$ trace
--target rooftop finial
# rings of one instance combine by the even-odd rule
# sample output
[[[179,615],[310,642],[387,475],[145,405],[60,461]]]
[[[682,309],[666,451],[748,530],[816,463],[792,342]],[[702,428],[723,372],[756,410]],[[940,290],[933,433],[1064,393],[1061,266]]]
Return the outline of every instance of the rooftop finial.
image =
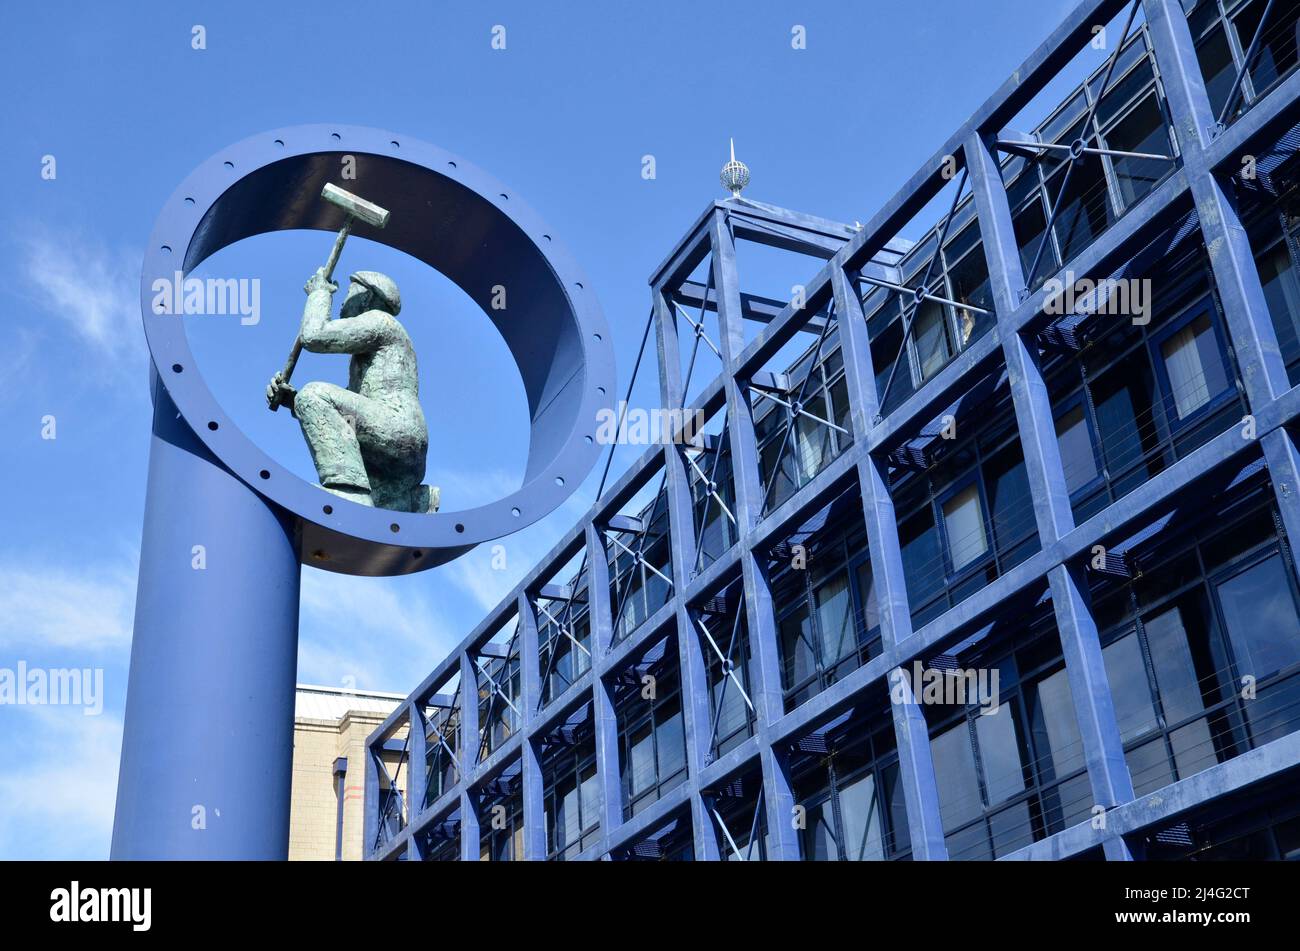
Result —
[[[748,186],[750,179],[750,173],[748,167],[743,163],[735,160],[734,137],[730,141],[730,160],[723,166],[720,176],[721,184],[730,191],[733,198],[739,198],[744,187]]]

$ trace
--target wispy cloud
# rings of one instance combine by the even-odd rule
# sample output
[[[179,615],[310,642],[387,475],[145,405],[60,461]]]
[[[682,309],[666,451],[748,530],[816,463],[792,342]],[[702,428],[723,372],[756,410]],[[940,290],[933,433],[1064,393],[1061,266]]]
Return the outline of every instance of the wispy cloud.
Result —
[[[76,707],[8,706],[0,709],[6,732],[40,737],[25,753],[23,769],[0,773],[0,856],[12,858],[107,858],[110,844],[123,721],[113,716],[85,717]]]
[[[123,649],[130,641],[136,584],[135,558],[124,556],[115,563],[74,570],[51,564],[0,562],[0,647],[7,650],[28,647],[92,650]]]
[[[26,283],[26,296],[39,312],[52,319],[54,325],[71,334],[82,345],[109,359],[97,361],[114,380],[122,373],[138,379],[140,361],[145,355],[138,300],[139,252],[111,245],[91,235],[72,229],[58,229],[39,225],[29,228],[19,242],[19,256]]]
[[[298,681],[332,685],[347,684],[362,688],[401,691],[412,688],[464,635],[452,617],[460,612],[450,596],[439,600],[427,578],[419,575],[405,578],[371,578],[347,576],[313,570],[304,570],[302,585]]]
[[[485,612],[496,606],[551,550],[563,534],[585,514],[591,503],[583,493],[575,493],[551,514],[534,525],[515,534],[482,545],[439,570],[454,584],[471,594],[480,610]]]
[[[430,466],[425,480],[441,488],[442,510],[462,510],[489,503],[506,496],[519,489],[522,481],[521,476],[498,469],[479,472],[452,469],[439,465]]]
[[[398,691],[410,690],[461,642],[539,560],[551,549],[561,533],[578,519],[590,502],[572,497],[548,518],[515,535],[482,545],[453,562],[412,576],[393,578],[359,578],[314,570],[303,571],[298,681]],[[483,482],[499,495],[508,493],[514,486],[502,473],[486,473]],[[453,473],[444,484],[457,485]]]

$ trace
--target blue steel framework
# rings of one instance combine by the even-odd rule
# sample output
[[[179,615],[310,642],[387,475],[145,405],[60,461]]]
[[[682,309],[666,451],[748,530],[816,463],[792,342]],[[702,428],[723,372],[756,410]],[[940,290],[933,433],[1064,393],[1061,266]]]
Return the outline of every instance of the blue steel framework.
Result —
[[[710,417],[725,412],[723,436],[702,440],[704,450],[730,453],[726,515],[738,540],[703,563],[697,530],[698,462],[679,446],[653,447],[604,494],[584,518],[369,740],[374,752],[409,723],[406,763],[454,762],[431,793],[423,767],[391,778],[372,752],[366,786],[368,855],[376,859],[479,858],[483,802],[504,782],[522,797],[522,827],[514,837],[524,859],[552,856],[543,758],[563,740],[594,750],[594,770],[571,794],[594,811],[575,857],[800,858],[789,756],[831,718],[898,683],[890,673],[946,650],[1001,616],[1016,599],[1044,588],[1060,639],[1093,810],[1106,819],[1077,822],[1010,853],[1015,858],[1134,857],[1133,837],[1232,792],[1280,778],[1300,763],[1300,733],[1290,733],[1162,788],[1159,796],[1135,795],[1092,602],[1094,545],[1119,547],[1219,473],[1262,458],[1283,537],[1300,538],[1300,451],[1289,428],[1300,414],[1300,391],[1291,387],[1231,179],[1300,121],[1300,71],[1266,84],[1232,76],[1237,114],[1223,126],[1206,87],[1191,26],[1178,0],[1139,0],[1177,151],[1150,191],[1063,265],[1079,276],[1106,277],[1193,206],[1210,264],[1248,415],[1095,514],[1076,524],[1038,345],[1052,291],[1028,284],[999,160],[1010,122],[1094,36],[1094,26],[1128,15],[1124,0],[1086,0],[865,226],[855,229],[738,199],[713,203],[650,279],[663,406],[681,407],[686,389],[676,311],[693,305],[717,314],[722,371],[692,403]],[[889,471],[914,437],[990,372],[1006,374],[1039,539],[1037,550],[942,613],[914,628]],[[875,366],[857,281],[893,261],[891,239],[952,180],[956,169],[970,189],[987,267],[991,325],[894,408],[879,409],[889,367]],[[860,665],[789,710],[782,691],[782,654],[770,582],[769,555],[849,485],[862,501],[880,642]],[[852,437],[848,447],[768,509],[751,392],[783,389],[766,367],[799,332],[823,333],[833,321],[842,355],[847,412],[818,422]],[[680,673],[686,776],[640,813],[626,819],[616,695],[628,678],[653,669],[644,655],[666,637]],[[662,479],[671,558],[662,577],[663,605],[616,643],[609,593],[609,530],[647,533],[648,519],[627,518],[620,510],[654,479]],[[949,858],[926,716],[907,690],[887,709],[909,840],[894,847],[920,860]],[[717,680],[720,638],[696,637],[708,603],[738,581],[743,589],[744,701],[751,711],[749,733],[715,756]],[[817,256],[825,261],[800,300],[785,305],[742,293],[735,256],[738,238]],[[496,691],[481,675],[483,658],[519,659],[518,724],[479,762],[462,761],[469,746],[432,724],[457,722],[461,737],[478,738],[480,701]],[[585,614],[580,663],[569,667],[574,682],[542,700],[551,661],[541,661],[539,628],[571,621],[553,608],[577,603]],[[553,579],[577,559],[588,569],[565,587]],[[788,418],[813,413],[787,388]],[[767,323],[754,340],[744,341],[745,319]],[[709,277],[704,286],[688,279],[705,260]],[[1082,138],[1073,143],[1076,158],[1092,145]],[[516,630],[504,643],[498,635],[513,620]],[[747,807],[726,796],[745,789]],[[458,677],[454,693],[436,693]]]

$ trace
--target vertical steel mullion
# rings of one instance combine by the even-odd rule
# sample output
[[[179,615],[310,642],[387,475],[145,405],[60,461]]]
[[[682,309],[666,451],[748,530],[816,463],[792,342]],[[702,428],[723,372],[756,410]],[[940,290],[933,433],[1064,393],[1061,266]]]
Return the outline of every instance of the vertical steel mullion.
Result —
[[[1249,242],[1234,200],[1205,157],[1205,150],[1217,128],[1195,51],[1191,30],[1177,0],[1143,0],[1155,55],[1164,81],[1167,103],[1206,246],[1216,251],[1209,256],[1223,307],[1229,338],[1236,355],[1251,412],[1257,412],[1290,387],[1280,349]]]
[[[1009,332],[1003,336],[1002,345],[1031,494],[1037,528],[1043,548],[1049,546],[1075,527],[1048,390],[1041,371],[1041,362],[1035,338]],[[1026,285],[1006,192],[1001,179],[992,137],[974,133],[964,145],[996,314],[1009,315],[1016,311]]]
[[[616,827],[622,824],[622,794],[620,780],[618,726],[612,696],[605,676],[608,672],[606,660],[612,641],[613,622],[609,598],[609,568],[606,549],[595,524],[590,523],[585,526],[588,570],[588,589],[592,660],[592,715],[598,784],[601,792],[601,838],[606,841]]]
[[[521,746],[521,773],[522,819],[524,828],[523,859],[532,861],[545,859],[547,850],[545,814],[542,777],[539,758],[530,735],[541,705],[542,687],[539,665],[540,644],[536,612],[527,591],[520,593],[517,600],[518,630],[520,645],[519,656],[521,667],[521,701],[520,730],[523,735]],[[576,583],[572,596],[577,597]]]
[[[1249,47],[1243,55],[1242,62],[1236,74],[1233,86],[1221,112],[1217,117],[1217,124],[1222,126],[1236,102],[1245,90],[1243,84],[1247,79],[1251,61],[1258,52],[1258,45],[1268,21],[1268,17],[1274,5],[1274,0],[1267,0],[1261,18]],[[1223,22],[1226,38],[1229,22],[1225,16]]]
[[[363,762],[364,778],[363,846],[362,851],[363,856],[369,855],[376,847],[381,818],[382,805],[379,795],[378,766],[375,749],[367,743]]]
[[[1051,570],[1048,577],[1066,669],[1094,804],[1108,809],[1134,799],[1134,791],[1123,749],[1123,741],[1116,716],[1097,626],[1093,613],[1086,571],[1082,566],[1062,564]]]
[[[831,325],[831,312],[827,312],[808,370],[800,384],[798,395],[786,410],[787,424],[780,449],[776,457],[777,467],[770,482],[764,486],[761,510],[766,513],[769,497],[779,475],[781,466],[793,437],[793,448],[791,448],[791,462],[793,473],[792,484],[796,491],[801,487],[798,480],[799,472],[798,458],[799,446],[799,438],[795,431],[797,416],[792,407],[798,406],[802,408],[808,385],[813,373],[818,369],[817,364],[822,347]],[[786,397],[791,395],[787,390]]]
[[[1284,559],[1293,574],[1298,574],[1294,555],[1296,543],[1300,538],[1300,455],[1295,440],[1287,429],[1281,428],[1272,431],[1263,436],[1261,441],[1278,511],[1281,517],[1286,536],[1281,549],[1285,552],[1289,549],[1292,556]]]
[[[723,210],[716,210],[709,226],[715,289],[718,305],[719,346],[722,353],[737,534],[750,651],[751,697],[755,706],[755,732],[759,745],[772,860],[798,859],[798,844],[791,821],[795,803],[782,756],[770,746],[769,726],[784,715],[779,644],[769,584],[764,568],[749,539],[762,514],[763,489],[752,407],[742,381],[736,378],[735,369],[745,344],[735,243]]]
[[[408,822],[413,824],[416,816],[424,810],[427,787],[426,758],[427,754],[425,724],[418,704],[413,702],[408,705],[408,800],[407,804]]]
[[[1087,126],[1095,126],[1095,117],[1101,102],[1108,90],[1113,73],[1128,39],[1138,6],[1143,0],[1133,0],[1129,15],[1119,42],[1114,52],[1108,59],[1107,67],[1098,88],[1098,93],[1086,112],[1080,138],[1086,144],[1096,133],[1087,133]],[[1076,166],[1085,156],[1081,155],[1076,158],[1073,154],[1065,160],[1060,187],[1052,206],[1045,230],[1052,233],[1061,203],[1066,193],[1069,181]],[[1026,276],[1031,283],[1037,272],[1042,253],[1043,246],[1041,242],[1033,262]],[[1063,250],[1058,248],[1061,252],[1061,264],[1065,263]],[[1084,80],[1085,89],[1091,80]]]
[[[1133,795],[1085,576],[1062,565],[1049,573],[1054,613],[1084,751],[1094,803],[1107,807],[1131,800]],[[1052,408],[1034,338],[1010,332],[1002,342],[1040,540],[1046,548],[1072,529],[1075,524],[1063,467]],[[1010,209],[990,139],[976,134],[965,143],[967,163],[971,168],[981,232],[998,314],[1014,314],[1027,284],[1015,238]]]
[[[892,657],[898,645],[912,636],[911,616],[894,504],[889,493],[885,463],[866,451],[860,454],[857,469],[868,538],[869,555],[880,616],[882,652]],[[909,691],[904,693],[903,702],[890,704],[909,826],[913,857],[919,860],[947,858],[938,795],[925,720]],[[879,401],[862,305],[842,267],[832,269],[832,286],[840,316],[840,338],[855,446],[868,446],[871,420],[878,414]]]
[[[461,861],[477,861],[479,857],[479,818],[477,814],[477,796],[470,791],[471,780],[477,770],[476,758],[479,736],[478,699],[478,675],[471,655],[467,650],[460,653],[460,742],[458,746],[458,756],[460,767],[457,771],[460,791],[461,833]]]
[[[478,814],[478,796],[466,786],[462,786],[460,797],[460,860],[468,862],[479,861],[481,856],[480,833],[480,820]]]
[[[711,760],[711,742],[707,732],[710,720],[708,680],[699,639],[682,596],[694,576],[698,555],[695,539],[694,509],[687,466],[682,448],[671,441],[662,447],[665,471],[663,491],[667,505],[672,590],[670,594],[677,623],[677,643],[679,663],[679,693],[689,779],[688,785],[695,857],[702,861],[719,859],[719,849],[709,811],[697,787],[698,777]],[[675,315],[661,288],[653,289],[653,305],[655,309],[660,370],[660,401],[665,408],[683,408],[687,382],[681,379],[679,346]],[[698,348],[700,336],[697,332],[694,346]],[[657,743],[657,731],[652,723]]]

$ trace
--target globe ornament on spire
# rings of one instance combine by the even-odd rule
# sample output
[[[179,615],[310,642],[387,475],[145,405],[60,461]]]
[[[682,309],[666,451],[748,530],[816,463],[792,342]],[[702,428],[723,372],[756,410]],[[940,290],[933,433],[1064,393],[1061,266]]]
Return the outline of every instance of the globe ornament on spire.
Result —
[[[734,137],[730,144],[730,159],[723,167],[720,174],[720,180],[723,187],[729,190],[733,198],[740,198],[742,190],[750,183],[750,171],[745,164],[736,160],[734,146]]]

